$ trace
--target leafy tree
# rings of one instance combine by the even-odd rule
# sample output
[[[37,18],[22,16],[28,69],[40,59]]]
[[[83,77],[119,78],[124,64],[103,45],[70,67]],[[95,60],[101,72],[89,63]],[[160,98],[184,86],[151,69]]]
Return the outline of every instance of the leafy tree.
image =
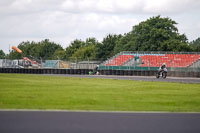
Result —
[[[87,38],[86,41],[77,40],[77,39],[70,44],[70,46],[66,48],[66,57],[68,58],[72,58],[87,59],[89,58],[92,59],[96,58],[96,46],[100,44],[99,43],[95,38]]]
[[[5,59],[5,55],[6,56],[4,52],[2,51],[4,50],[0,50],[0,59]]]
[[[114,49],[117,43],[120,39],[122,36],[123,35],[112,35],[110,34],[104,38],[101,44],[100,42],[98,46],[97,44],[97,58],[101,58],[105,59],[110,57],[114,55]]]
[[[198,52],[200,52],[200,38],[197,38],[197,39],[191,42],[190,45],[192,47],[193,51]]]
[[[53,42],[49,42],[49,40],[47,39],[39,43],[41,45],[40,56],[43,60],[52,59],[53,57],[54,52],[59,49],[61,49],[63,48],[59,45]]]
[[[132,36],[131,32],[130,32],[126,34],[123,35],[125,36],[122,36],[119,40],[118,42],[117,40],[116,46],[114,48],[114,54],[116,54],[122,51],[132,51],[136,49],[134,48],[135,46],[134,40]]]
[[[63,49],[57,49],[54,53],[52,57],[53,60],[65,60],[65,59],[66,54],[65,56],[65,50]]]
[[[85,42],[84,42],[80,40],[77,39],[75,40],[67,47],[65,51],[66,51],[66,57],[69,58],[80,48],[85,46]]]
[[[147,21],[142,22],[137,25],[133,27],[132,31],[125,35],[119,42],[119,43],[115,49],[115,51],[119,52],[120,51],[169,51],[191,51],[191,49],[188,44],[186,36],[183,34],[179,34],[178,31],[177,27],[174,25],[178,24],[174,21],[168,18],[161,18],[160,16],[156,16],[146,20]]]
[[[85,42],[85,46],[95,45],[95,46],[99,44],[99,43],[96,38],[87,38]]]
[[[77,58],[82,60],[85,59],[95,59],[96,57],[96,49],[95,45],[91,45],[84,47],[77,50],[71,57],[73,58]]]

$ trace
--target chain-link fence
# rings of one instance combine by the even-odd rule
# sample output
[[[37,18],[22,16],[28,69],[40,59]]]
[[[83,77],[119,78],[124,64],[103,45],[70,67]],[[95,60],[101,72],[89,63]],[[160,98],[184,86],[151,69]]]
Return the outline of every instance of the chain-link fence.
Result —
[[[71,58],[67,60],[46,60],[38,62],[32,60],[30,61],[24,60],[26,59],[14,60],[4,59],[0,59],[0,68],[40,68],[40,69],[44,68],[61,69],[95,69],[97,66],[98,65],[102,63],[102,59],[85,59]]]
[[[66,69],[94,69],[98,66],[99,71],[100,70],[142,70],[146,71],[147,70],[149,71],[154,70],[152,71],[158,70],[160,66],[164,63],[165,63],[168,70],[169,71],[189,71],[200,72],[200,53],[188,52],[134,52],[124,51],[126,52],[121,52],[117,54],[109,59],[89,59],[71,58],[64,60],[46,60],[38,62],[36,61],[28,60],[24,59],[16,60],[0,59],[0,67],[3,68],[45,68]]]

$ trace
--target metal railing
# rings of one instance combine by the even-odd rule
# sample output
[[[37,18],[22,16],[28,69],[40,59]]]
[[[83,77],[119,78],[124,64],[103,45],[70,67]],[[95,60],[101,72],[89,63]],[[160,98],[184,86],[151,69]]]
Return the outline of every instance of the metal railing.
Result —
[[[98,66],[97,65],[101,64],[103,60],[101,59],[82,59],[74,58],[70,58],[66,60],[45,60],[39,63],[37,64],[39,65],[31,64],[31,63],[26,61],[22,59],[11,60],[9,59],[0,59],[0,68],[40,68],[40,69],[44,68],[67,69],[94,69]]]

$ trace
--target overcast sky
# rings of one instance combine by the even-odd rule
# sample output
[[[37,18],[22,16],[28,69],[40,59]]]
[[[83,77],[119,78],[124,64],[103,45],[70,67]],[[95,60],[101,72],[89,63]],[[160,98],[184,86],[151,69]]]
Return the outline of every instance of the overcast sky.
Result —
[[[76,39],[80,39],[84,40],[89,37],[94,37],[100,41],[109,34],[123,34],[131,31],[132,27],[153,16],[161,15],[161,17],[168,17],[177,22],[178,24],[179,33],[185,33],[189,40],[190,41],[197,39],[200,35],[200,0],[0,0],[0,48],[8,54],[9,46],[15,45],[16,46],[23,41],[40,41],[46,39],[51,39],[49,40],[61,44],[65,49],[70,43],[70,42]]]

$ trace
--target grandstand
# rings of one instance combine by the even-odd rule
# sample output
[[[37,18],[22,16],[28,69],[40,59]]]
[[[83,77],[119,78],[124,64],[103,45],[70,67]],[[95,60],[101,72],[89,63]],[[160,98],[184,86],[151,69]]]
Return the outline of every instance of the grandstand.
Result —
[[[166,63],[166,65],[171,71],[171,69],[182,70],[191,69],[192,71],[195,69],[199,71],[200,69],[200,53],[181,53],[175,52],[177,53],[163,52],[120,52],[120,53],[102,63],[100,66],[101,69],[119,69],[121,70],[126,69],[130,69],[149,70],[155,70],[163,64],[161,63]]]

